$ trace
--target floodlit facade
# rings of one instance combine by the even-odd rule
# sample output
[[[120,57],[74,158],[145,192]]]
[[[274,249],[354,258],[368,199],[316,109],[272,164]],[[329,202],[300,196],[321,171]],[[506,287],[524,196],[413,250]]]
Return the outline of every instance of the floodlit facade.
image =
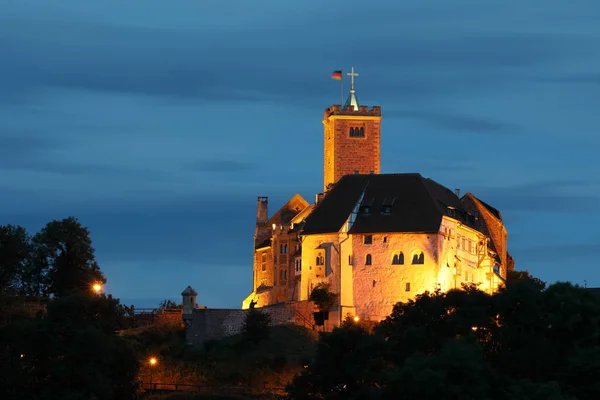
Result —
[[[307,301],[312,289],[321,282],[327,282],[339,296],[338,306],[330,312],[330,319],[339,322],[347,315],[357,316],[361,319],[378,321],[389,315],[394,304],[412,299],[417,294],[438,289],[445,291],[467,284],[477,284],[481,290],[492,293],[504,285],[508,266],[507,233],[499,211],[468,192],[464,196],[416,173],[380,174],[381,108],[359,105],[353,86],[345,106],[334,105],[326,109],[324,115],[324,193],[318,193],[313,205],[297,194],[269,218],[267,197],[258,197],[254,248],[253,291],[243,302],[242,307],[247,309],[252,301],[258,307],[284,302]]]

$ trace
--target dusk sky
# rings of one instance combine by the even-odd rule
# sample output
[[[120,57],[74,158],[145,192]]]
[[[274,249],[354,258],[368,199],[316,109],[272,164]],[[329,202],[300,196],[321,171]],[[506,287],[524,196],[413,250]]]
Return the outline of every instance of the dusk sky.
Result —
[[[341,100],[339,82],[330,79],[331,71],[357,69],[356,92],[361,104],[382,105],[382,173],[418,172],[454,190],[469,191],[502,211],[509,234],[509,248],[519,269],[526,269],[547,282],[565,280],[600,287],[600,156],[600,2],[596,0],[542,0],[516,1],[453,0],[325,1],[252,0],[36,1],[5,1],[0,20],[0,224],[19,224],[34,233],[51,220],[74,215],[91,231],[98,261],[108,279],[106,291],[137,307],[156,306],[162,298],[177,299],[187,284],[198,290],[198,303],[212,307],[239,307],[252,288],[252,248],[257,196],[268,196],[271,213],[297,192],[311,202],[323,186],[323,109]]]

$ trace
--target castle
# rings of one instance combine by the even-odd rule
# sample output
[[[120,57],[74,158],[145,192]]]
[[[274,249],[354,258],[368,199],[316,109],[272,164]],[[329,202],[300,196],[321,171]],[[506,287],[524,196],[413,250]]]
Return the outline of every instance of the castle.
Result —
[[[492,294],[504,285],[511,258],[507,251],[507,232],[500,212],[470,193],[462,195],[416,173],[380,174],[380,139],[382,114],[379,106],[368,107],[359,103],[356,96],[353,70],[350,93],[344,105],[333,105],[324,111],[324,189],[311,205],[297,193],[275,213],[269,217],[267,197],[258,197],[254,242],[253,291],[243,302],[242,308],[247,309],[251,304],[261,307],[281,303],[301,302],[309,299],[312,289],[321,282],[329,283],[333,292],[338,293],[338,304],[330,312],[330,320],[336,325],[349,315],[377,322],[389,315],[395,303],[408,301],[421,292],[439,290],[446,291],[470,283],[478,284],[480,289]]]

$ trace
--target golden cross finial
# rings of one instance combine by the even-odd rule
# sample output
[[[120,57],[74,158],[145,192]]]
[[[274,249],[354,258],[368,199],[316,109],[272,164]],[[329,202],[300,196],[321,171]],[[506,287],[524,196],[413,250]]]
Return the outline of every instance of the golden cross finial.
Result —
[[[353,91],[354,89],[354,78],[360,74],[356,73],[355,74],[354,67],[352,67],[351,70],[352,71],[346,74],[351,77],[351,89],[349,90]]]

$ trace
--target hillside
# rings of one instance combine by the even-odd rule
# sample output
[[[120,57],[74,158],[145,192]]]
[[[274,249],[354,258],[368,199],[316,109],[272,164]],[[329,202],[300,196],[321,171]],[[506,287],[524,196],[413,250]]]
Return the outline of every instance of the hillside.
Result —
[[[140,371],[140,381],[147,383],[151,382],[166,384],[194,384],[210,386],[240,386],[281,388],[291,380],[293,376],[303,369],[315,354],[317,336],[315,332],[293,325],[285,325],[271,327],[269,338],[254,344],[241,335],[236,335],[217,341],[207,342],[200,350],[185,346],[183,329],[179,327],[150,327],[136,330],[124,331],[120,334],[127,338],[136,349],[148,359],[155,356],[159,362],[153,367],[146,361]]]

